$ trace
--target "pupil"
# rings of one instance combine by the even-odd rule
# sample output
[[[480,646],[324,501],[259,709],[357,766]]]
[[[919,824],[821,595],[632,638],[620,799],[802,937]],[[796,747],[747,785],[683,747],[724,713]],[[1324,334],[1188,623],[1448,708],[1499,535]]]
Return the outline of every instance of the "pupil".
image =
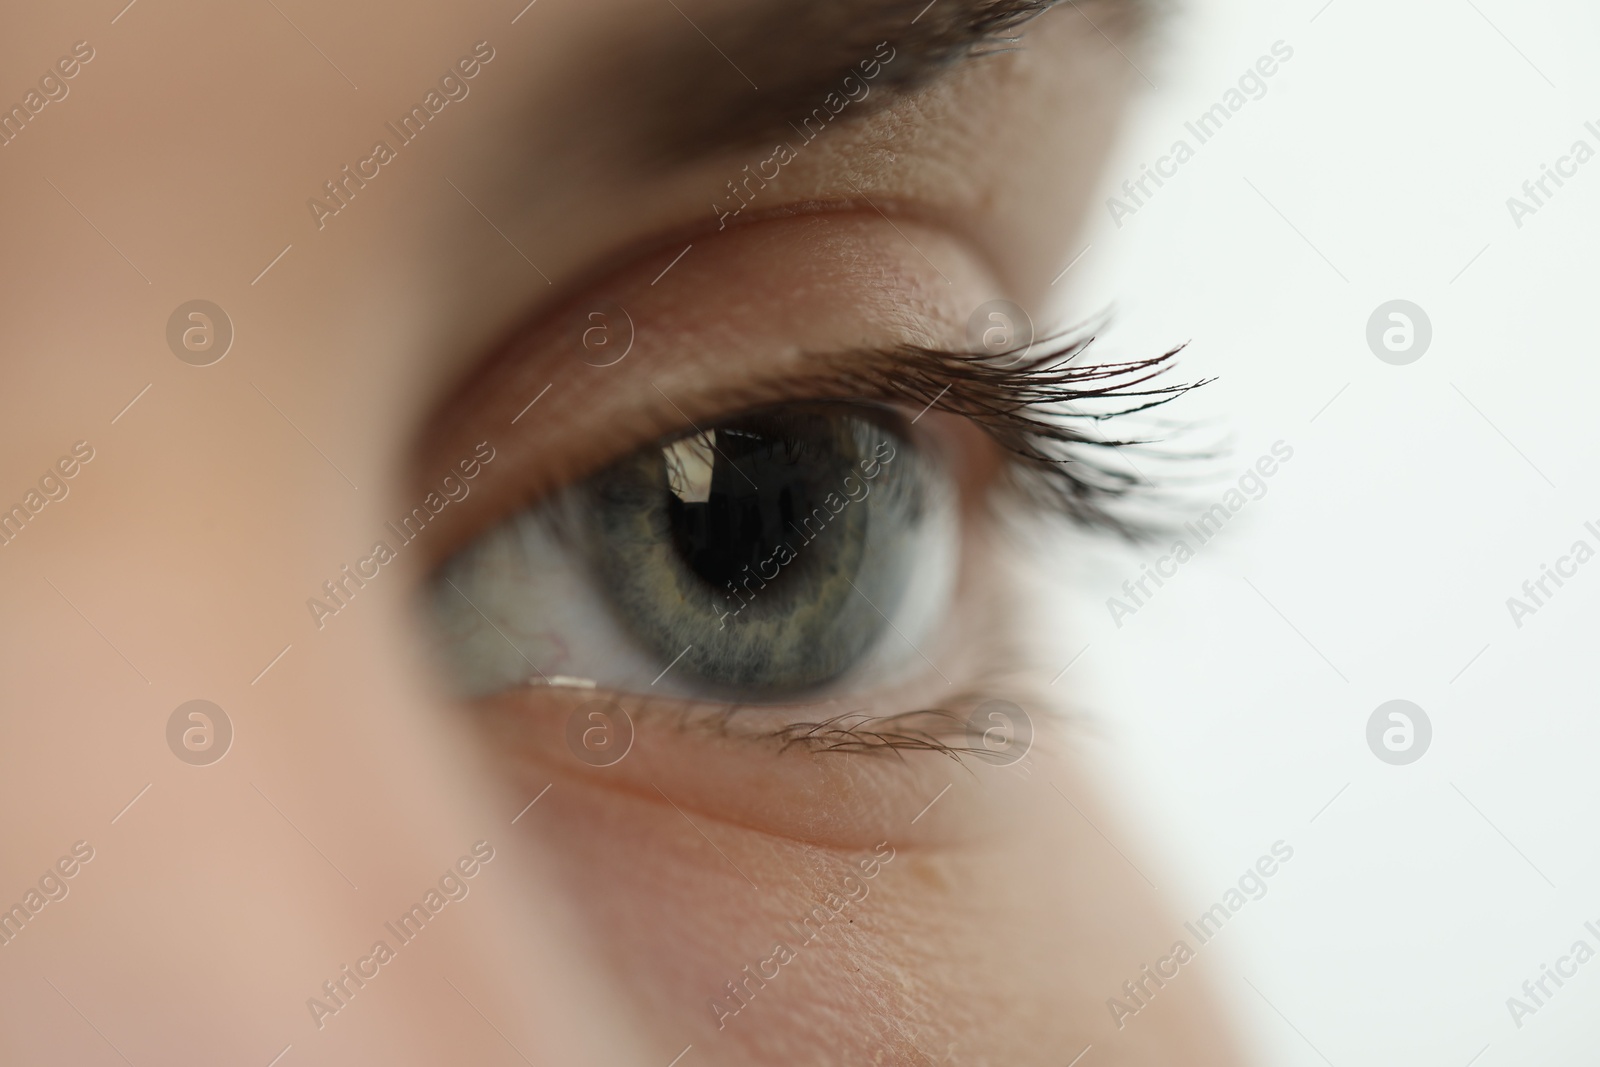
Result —
[[[774,557],[780,543],[795,540],[790,527],[797,515],[807,515],[820,503],[819,474],[834,465],[806,454],[809,450],[781,438],[745,429],[720,428],[676,443],[665,451],[668,473],[668,512],[675,550],[690,570],[719,592],[763,570],[770,578],[776,565]]]

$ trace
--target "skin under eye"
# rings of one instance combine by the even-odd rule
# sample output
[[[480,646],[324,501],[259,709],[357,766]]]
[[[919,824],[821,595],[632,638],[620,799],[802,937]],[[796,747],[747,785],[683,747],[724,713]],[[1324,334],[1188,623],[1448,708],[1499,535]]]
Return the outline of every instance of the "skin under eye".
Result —
[[[758,410],[651,445],[502,522],[460,550],[437,572],[430,598],[445,661],[464,695],[483,696],[556,676],[581,677],[613,690],[751,702],[813,700],[849,690],[857,678],[880,684],[919,662],[917,644],[934,628],[954,583],[957,533],[954,486],[932,434],[918,433],[890,409],[838,403],[804,403]]]

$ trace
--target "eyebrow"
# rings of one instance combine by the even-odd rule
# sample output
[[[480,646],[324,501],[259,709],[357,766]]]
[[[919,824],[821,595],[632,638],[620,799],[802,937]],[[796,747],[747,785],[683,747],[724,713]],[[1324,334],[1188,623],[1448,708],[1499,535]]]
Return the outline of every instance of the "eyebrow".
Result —
[[[1063,2],[1129,13],[1141,5],[1133,0],[788,0],[696,21],[676,0],[662,0],[678,10],[683,32],[612,59],[610,82],[627,98],[646,133],[634,143],[635,154],[660,163],[679,163],[816,129],[835,115],[852,123],[931,83],[967,59],[1016,50],[1025,23]]]

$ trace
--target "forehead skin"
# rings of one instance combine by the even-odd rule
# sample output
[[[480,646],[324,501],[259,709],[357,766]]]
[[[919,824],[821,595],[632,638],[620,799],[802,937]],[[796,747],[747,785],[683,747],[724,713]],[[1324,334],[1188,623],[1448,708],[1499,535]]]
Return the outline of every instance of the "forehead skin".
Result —
[[[650,109],[611,82],[615,56],[657,40],[680,50],[739,14],[740,4],[642,0],[383,4],[137,2],[131,6],[37,5],[7,13],[0,37],[0,101],[18,100],[79,40],[95,55],[0,153],[4,221],[0,501],[19,499],[74,441],[89,440],[96,456],[15,543],[0,548],[3,839],[0,902],[8,904],[79,839],[96,855],[13,945],[0,976],[0,1059],[10,1062],[256,1063],[378,1063],[668,1063],[690,1039],[675,980],[724,965],[695,954],[792,917],[788,893],[828,861],[749,830],[738,841],[768,903],[733,906],[708,854],[671,811],[558,789],[518,825],[509,818],[533,794],[501,783],[468,722],[435,693],[410,629],[414,572],[364,590],[361,608],[320,632],[306,628],[302,598],[408,500],[412,445],[425,418],[519,322],[639,259],[718,241],[712,204],[744,166],[770,154],[746,147],[641,163],[627,134]],[[909,849],[880,887],[886,936],[851,961],[852,985],[796,977],[791,1010],[721,1046],[697,1039],[693,1062],[1067,1062],[1081,1034],[1105,1030],[1104,998],[1160,952],[1171,926],[1094,830],[1070,810],[1039,808],[1036,790],[980,846]],[[1065,6],[1030,24],[1024,51],[963,66],[935,85],[826,134],[764,189],[750,214],[821,203],[876,242],[885,217],[964,290],[918,310],[930,329],[956,330],[978,290],[1036,307],[1061,264],[1121,104],[1127,64],[1078,10]],[[321,1030],[310,1025],[304,1002],[480,838],[498,850],[467,898]],[[494,50],[469,87],[320,229],[307,206],[481,40]],[[1096,1063],[1233,1062],[1221,1044],[1192,1041],[1210,1010],[1199,979],[1173,991]],[[162,733],[173,708],[196,697],[217,701],[233,717],[235,748],[207,769],[174,761]],[[203,369],[175,360],[165,332],[174,307],[197,297],[222,305],[236,328],[227,358]],[[1068,783],[1094,825],[1108,825],[1070,754],[1041,757],[1039,776]],[[576,422],[561,433],[530,425],[526,450],[559,455],[595,429]],[[725,281],[729,306],[783,294],[781,264],[764,264],[749,295]],[[716,371],[678,353],[684,389]],[[678,314],[705,295],[673,289]]]

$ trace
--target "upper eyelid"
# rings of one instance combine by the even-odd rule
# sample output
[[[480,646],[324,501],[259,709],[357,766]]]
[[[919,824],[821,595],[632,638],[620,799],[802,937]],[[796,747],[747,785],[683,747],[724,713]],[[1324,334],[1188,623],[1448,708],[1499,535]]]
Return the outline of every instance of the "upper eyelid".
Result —
[[[825,355],[877,334],[887,343],[905,339],[909,322],[923,339],[953,335],[953,310],[934,316],[948,288],[905,243],[900,231],[924,227],[916,242],[925,253],[943,249],[944,270],[975,285],[988,285],[981,262],[958,236],[915,222],[892,225],[863,210],[814,212],[801,205],[789,216],[743,225],[694,244],[693,253],[653,284],[684,247],[646,250],[600,274],[574,294],[528,315],[467,372],[419,427],[411,449],[409,494],[430,487],[454,454],[487,437],[525,477],[516,491],[524,497],[548,492],[653,439],[739,409],[798,398],[845,398],[862,393],[814,380]],[[583,367],[576,346],[587,311],[608,299],[624,303],[638,332],[633,354],[616,368]],[[489,497],[482,492],[456,513],[453,529]],[[861,284],[862,271],[894,279],[891,287]],[[908,319],[900,306],[909,298],[922,308]],[[735,285],[742,297],[754,285],[757,298],[727,300]],[[549,386],[549,391],[518,423],[514,420]],[[852,251],[846,262],[836,256],[841,240]],[[802,293],[790,296],[795,278],[803,278]]]
[[[910,415],[933,410],[971,420],[1004,450],[1010,474],[1036,477],[1043,492],[1032,499],[1039,506],[1061,512],[1079,524],[1137,537],[1148,531],[1118,515],[1113,504],[1142,486],[1139,477],[1096,462],[1083,453],[1119,449],[1129,443],[1072,429],[1049,405],[1086,400],[1126,402],[1123,414],[1168,402],[1204,382],[1164,385],[1153,381],[1170,369],[1176,349],[1129,363],[1066,365],[1086,349],[1093,336],[1055,338],[1017,368],[1005,367],[1007,357],[904,346],[815,355],[812,372],[803,379],[771,379],[740,387],[711,388],[695,396],[688,411],[659,390],[630,432],[613,437],[604,450],[557,474],[547,467],[544,479],[510,497],[472,529],[430,547],[438,561],[490,524],[642,447],[700,431],[717,422],[776,405],[821,401],[896,405]],[[1102,412],[1079,417],[1099,421],[1108,417]]]
[[[971,420],[1043,478],[1058,509],[1089,523],[1117,527],[1103,506],[1131,487],[1128,481],[1088,460],[1101,446],[1092,435],[1069,433],[1060,417],[1047,418],[1032,405],[1099,396],[1130,401],[1145,377],[1164,366],[1166,356],[1113,368],[1064,365],[1080,354],[1084,341],[1065,338],[1038,346],[1041,354],[1025,372],[1006,374],[1001,361],[925,342],[936,336],[955,341],[960,305],[953,303],[942,271],[936,278],[925,255],[942,253],[945,268],[978,297],[992,284],[982,260],[959,235],[924,223],[912,252],[903,227],[857,212],[777,219],[711,240],[657,289],[652,286],[677,252],[631,263],[614,277],[535,320],[474,373],[430,421],[416,454],[422,475],[416,488],[429,487],[460,447],[486,438],[507,457],[495,475],[516,480],[473,494],[432,541],[439,560],[481,528],[649,443],[753,408],[801,400],[855,400],[939,409]],[[580,366],[569,349],[586,303],[612,295],[628,303],[648,344],[616,370]],[[753,284],[762,297],[727,306],[727,286]],[[905,307],[922,308],[911,332],[926,334],[924,343],[909,344]],[[796,300],[785,289],[798,270],[806,285]],[[1181,393],[1184,387],[1155,386],[1156,399]],[[885,344],[864,346],[854,339],[883,333]],[[841,268],[837,248],[851,251]],[[1084,451],[1064,458],[1061,446]]]
[[[856,353],[844,361],[820,360],[817,371],[802,378],[770,379],[740,387],[713,387],[676,400],[654,390],[635,411],[635,420],[625,431],[610,435],[604,448],[584,455],[579,461],[546,462],[532,479],[524,475],[516,492],[506,497],[493,511],[481,512],[468,530],[458,524],[429,546],[430,559],[439,563],[489,525],[603,469],[640,448],[671,441],[725,421],[775,406],[813,402],[855,403],[864,406],[896,406],[908,420],[921,405],[905,410],[908,395],[883,388],[873,388],[865,379],[858,379],[859,361],[873,353]],[[857,363],[855,372],[830,374],[821,368]]]

